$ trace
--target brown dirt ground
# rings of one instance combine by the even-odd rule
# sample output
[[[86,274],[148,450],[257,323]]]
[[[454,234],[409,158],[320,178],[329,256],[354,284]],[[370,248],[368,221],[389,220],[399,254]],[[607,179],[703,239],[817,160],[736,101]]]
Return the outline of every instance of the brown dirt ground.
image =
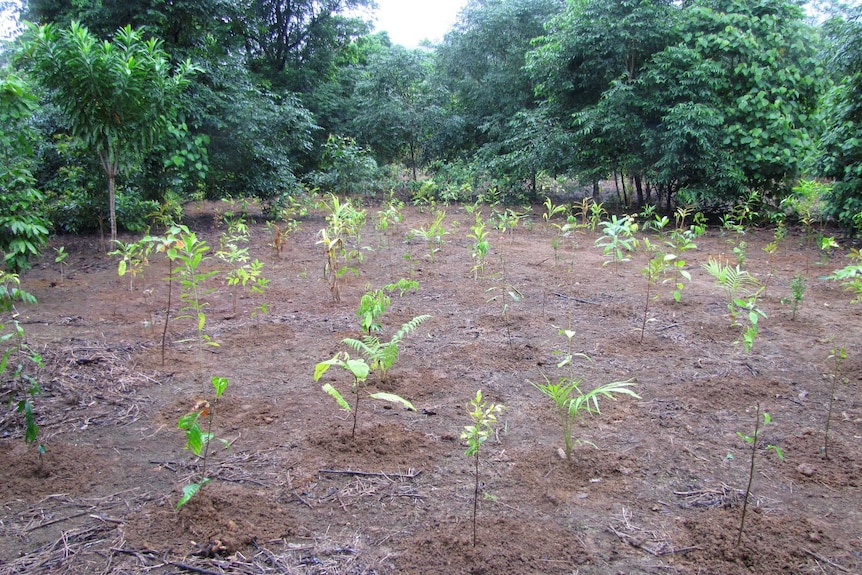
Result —
[[[711,256],[730,252],[730,238],[713,228],[686,257],[693,278],[676,304],[667,285],[652,306],[643,343],[638,342],[644,299],[643,254],[614,271],[594,243],[596,234],[584,230],[564,242],[557,263],[540,210],[510,238],[493,231],[485,279],[473,281],[468,232],[472,218],[459,207],[448,207],[446,243],[432,263],[423,244],[404,241],[405,232],[431,220],[430,212],[407,207],[405,221],[385,240],[368,224],[359,276],[344,276],[341,303],[332,303],[315,234],[325,224],[321,211],[304,218],[279,258],[269,246],[270,232],[254,223],[250,253],[264,261],[271,284],[264,296],[241,296],[235,313],[226,287],[208,296],[206,331],[221,345],[199,353],[186,339],[195,335],[191,321],[174,318],[169,325],[166,362],[161,361],[161,331],[167,294],[165,261],[156,255],[131,291],[95,238],[63,237],[53,240],[71,253],[64,283],[49,255],[23,277],[23,287],[38,297],[38,306],[19,310],[29,343],[45,357],[36,409],[47,451],[41,466],[33,448],[23,444],[20,417],[7,407],[0,425],[0,574],[35,573],[545,574],[750,574],[862,573],[862,432],[860,307],[838,284],[817,278],[848,262],[840,249],[827,259],[792,233],[772,257],[761,249],[772,237],[770,229],[747,233],[749,269],[763,279],[774,269],[761,305],[768,315],[751,354],[732,344],[739,330],[729,327],[723,292],[700,266]],[[384,319],[384,338],[415,314],[433,314],[406,342],[385,384],[371,376],[369,391],[393,391],[413,401],[417,412],[364,400],[355,439],[350,439],[350,420],[312,379],[314,365],[344,348],[340,339],[359,336],[355,310],[363,291],[412,274],[422,289],[397,298]],[[602,414],[579,424],[575,434],[597,446],[578,445],[571,462],[560,459],[561,432],[550,403],[529,382],[560,375],[553,352],[567,345],[555,326],[575,329],[574,349],[593,358],[576,362],[585,387],[635,377],[641,400],[602,401]],[[231,444],[214,450],[208,464],[212,482],[181,511],[174,510],[181,488],[201,465],[187,450],[175,420],[207,394],[210,376],[229,377],[230,385],[216,408],[214,432]],[[506,406],[497,433],[483,446],[477,547],[471,543],[472,467],[458,433],[469,423],[464,406],[477,390]],[[752,432],[757,404],[774,416],[760,446],[779,445],[787,460],[759,449],[751,507],[740,547],[736,542],[750,459],[737,431]],[[833,346],[847,348],[844,372],[850,383],[837,386],[828,461],[821,451],[833,369],[827,359]],[[795,321],[783,299],[796,272],[806,273],[808,290]],[[218,245],[219,231],[204,204],[190,224],[212,245]],[[322,379],[346,391],[347,373],[332,369]],[[251,317],[255,304],[270,302],[269,314]],[[508,300],[507,286],[517,287],[524,299]],[[11,391],[8,379],[2,389],[5,402]]]

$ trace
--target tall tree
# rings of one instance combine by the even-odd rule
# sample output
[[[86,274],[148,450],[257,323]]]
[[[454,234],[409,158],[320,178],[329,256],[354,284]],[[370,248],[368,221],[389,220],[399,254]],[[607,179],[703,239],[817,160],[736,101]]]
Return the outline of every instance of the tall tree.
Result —
[[[862,230],[862,7],[856,6],[844,14],[838,15],[826,24],[826,30],[830,43],[830,56],[827,60],[835,85],[824,98],[822,114],[824,121],[824,129],[820,140],[821,154],[817,163],[820,173],[835,180],[828,199],[828,212],[847,229]]]
[[[24,51],[32,61],[34,74],[52,93],[52,97],[68,122],[73,135],[83,141],[96,152],[107,179],[109,215],[112,241],[116,238],[115,182],[124,164],[139,158],[151,148],[176,118],[176,99],[187,83],[187,77],[197,69],[188,60],[172,73],[160,41],[155,39],[144,40],[139,32],[128,26],[119,30],[112,41],[99,42],[89,31],[75,21],[68,28],[60,29],[50,24],[30,28]]]

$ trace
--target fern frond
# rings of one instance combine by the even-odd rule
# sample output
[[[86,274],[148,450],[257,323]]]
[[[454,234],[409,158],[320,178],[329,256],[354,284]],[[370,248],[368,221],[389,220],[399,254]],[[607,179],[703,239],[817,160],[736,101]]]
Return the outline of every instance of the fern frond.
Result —
[[[401,340],[415,330],[425,321],[431,318],[431,315],[425,314],[416,317],[403,324],[396,334],[395,333],[389,343],[396,343],[394,344],[400,343]]]

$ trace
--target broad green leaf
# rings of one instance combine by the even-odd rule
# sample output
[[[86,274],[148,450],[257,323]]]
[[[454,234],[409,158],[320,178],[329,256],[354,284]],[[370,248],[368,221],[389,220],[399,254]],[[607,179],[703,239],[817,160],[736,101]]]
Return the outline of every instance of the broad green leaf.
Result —
[[[397,395],[383,392],[376,393],[370,394],[370,398],[378,399],[386,401],[403,405],[407,409],[411,411],[416,411],[415,407],[407,400]]]
[[[322,390],[332,397],[338,404],[341,408],[349,412],[352,412],[351,406],[347,402],[343,397],[334,387],[329,384],[325,384],[322,386]]]
[[[216,398],[219,398],[224,392],[228,384],[228,379],[223,377],[212,377],[212,384],[215,390],[216,394]]]
[[[199,492],[201,488],[209,482],[211,478],[203,478],[200,483],[195,483],[189,484],[183,487],[183,495],[178,502],[175,508],[178,510],[195,496]]]

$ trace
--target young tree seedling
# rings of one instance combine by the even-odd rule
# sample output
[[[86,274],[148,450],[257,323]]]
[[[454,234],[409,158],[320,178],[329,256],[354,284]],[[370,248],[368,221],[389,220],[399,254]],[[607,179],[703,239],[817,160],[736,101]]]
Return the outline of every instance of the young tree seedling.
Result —
[[[195,496],[211,480],[207,473],[207,468],[209,445],[214,436],[212,432],[213,422],[217,405],[228,384],[228,379],[221,377],[212,377],[211,381],[215,392],[213,401],[200,401],[192,411],[182,416],[178,421],[178,428],[184,430],[187,441],[185,447],[202,460],[202,467],[198,481],[191,482],[183,487],[183,494],[175,508],[179,509]],[[207,430],[204,432],[199,423],[202,417],[206,419]],[[224,445],[229,446],[228,441],[219,439]]]
[[[753,435],[750,436],[738,431],[737,435],[747,443],[750,447],[751,454],[750,459],[749,476],[744,498],[740,524],[737,540],[737,547],[741,546],[741,542],[746,518],[747,508],[749,500],[755,472],[755,458],[758,448],[758,442],[761,431],[761,416],[760,403],[756,404],[756,421]],[[784,459],[784,455],[782,450],[777,446],[770,444],[766,446],[766,450],[773,450],[782,462]],[[770,414],[766,412],[762,412],[762,427],[764,428],[771,423],[771,418]]]
[[[60,284],[64,286],[65,278],[65,269],[68,265],[67,260],[69,253],[65,251],[65,246],[61,246],[58,248],[54,248],[56,255],[54,261],[56,263],[59,265],[60,273]]]
[[[824,458],[829,460],[829,434],[834,404],[836,387],[839,382],[845,384],[850,382],[843,374],[843,364],[847,357],[846,349],[842,347],[837,347],[832,349],[830,354],[827,359],[832,361],[832,372],[830,375],[831,382],[830,391],[830,398],[825,427],[824,440]]]
[[[425,321],[430,319],[431,315],[420,315],[403,324],[388,342],[382,342],[379,337],[370,334],[363,336],[362,340],[348,338],[342,339],[343,343],[364,356],[371,370],[377,371],[381,382],[385,381],[387,374],[399,357],[401,340],[414,331]]]
[[[323,385],[322,390],[333,398],[340,407],[352,415],[353,421],[351,437],[355,438],[358,416],[359,401],[362,394],[362,388],[365,384],[371,369],[364,359],[353,359],[345,352],[339,352],[332,358],[317,364],[314,373],[314,380],[318,381],[329,368],[333,366],[341,367],[350,373],[353,378],[350,392],[355,396],[353,408],[345,399],[342,394],[329,383]],[[402,405],[409,410],[415,411],[415,407],[407,400],[395,394],[381,392],[369,394],[370,398],[382,400]]]
[[[467,412],[472,421],[471,425],[465,426],[461,434],[461,439],[467,442],[467,449],[465,455],[474,459],[474,486],[472,516],[472,544],[475,548],[477,541],[477,515],[480,483],[479,467],[481,446],[491,435],[497,422],[497,417],[504,409],[504,405],[492,403],[488,404],[483,400],[482,391],[478,389],[475,398],[471,400],[467,406]]]

